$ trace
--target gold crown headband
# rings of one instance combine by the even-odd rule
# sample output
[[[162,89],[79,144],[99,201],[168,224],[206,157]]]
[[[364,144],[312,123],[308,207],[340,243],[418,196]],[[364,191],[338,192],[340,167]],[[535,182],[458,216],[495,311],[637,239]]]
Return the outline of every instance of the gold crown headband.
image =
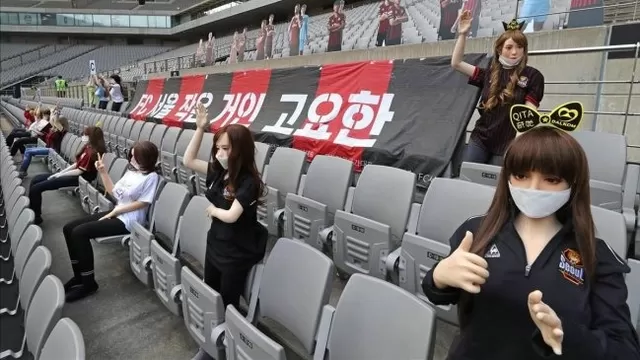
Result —
[[[524,105],[517,104],[512,106],[510,110],[510,121],[516,132],[523,133],[532,129],[538,126],[551,126],[564,131],[570,132],[576,130],[579,126],[583,118],[583,105],[579,102],[575,101],[565,103],[557,107],[549,113],[540,113],[534,108]]]
[[[502,22],[504,30],[506,31],[515,30],[520,30],[520,31],[524,28],[525,22],[518,22],[517,19],[513,19],[508,23]]]

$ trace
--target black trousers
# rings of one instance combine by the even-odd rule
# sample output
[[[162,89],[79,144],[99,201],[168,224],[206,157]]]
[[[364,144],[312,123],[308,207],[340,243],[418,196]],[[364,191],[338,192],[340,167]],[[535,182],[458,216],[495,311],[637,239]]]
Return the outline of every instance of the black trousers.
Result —
[[[205,261],[205,269],[204,280],[206,284],[221,295],[225,308],[230,304],[239,309],[240,298],[244,292],[247,277],[252,267],[251,265],[247,266],[231,267],[223,269],[218,269],[207,254]]]
[[[37,218],[41,216],[42,198],[42,193],[46,191],[56,190],[65,187],[73,187],[78,186],[78,176],[65,176],[48,180],[48,178],[52,174],[46,173],[35,176],[31,181],[29,191],[30,207],[34,212]]]
[[[25,145],[30,144],[37,144],[38,138],[36,137],[19,137],[21,138],[16,138],[10,148],[10,152],[11,156],[15,156],[19,150],[23,155],[25,151]]]
[[[119,112],[123,103],[122,102],[118,103],[113,102],[111,107],[111,111],[118,112]]]
[[[31,133],[27,130],[23,129],[15,129],[10,132],[10,134],[5,138],[7,147],[11,147],[15,139],[20,138],[27,137],[31,137]]]
[[[90,239],[94,238],[130,234],[123,222],[116,218],[98,220],[110,212],[106,211],[83,217],[72,221],[63,226],[63,232],[75,277],[94,275],[94,259],[92,247]]]

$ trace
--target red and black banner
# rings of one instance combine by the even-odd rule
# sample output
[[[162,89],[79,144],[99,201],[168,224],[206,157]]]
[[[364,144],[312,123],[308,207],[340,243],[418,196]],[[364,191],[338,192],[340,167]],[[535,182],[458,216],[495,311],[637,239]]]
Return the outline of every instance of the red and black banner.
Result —
[[[467,78],[451,69],[449,57],[364,62],[284,69],[240,71],[231,73],[148,80],[139,82],[129,113],[129,118],[158,122],[170,126],[195,129],[195,105],[199,102],[204,103],[211,118],[211,132],[227,124],[236,123],[246,125],[254,132],[256,141],[304,150],[310,161],[317,154],[337,156],[351,160],[359,171],[365,164],[377,164],[398,167],[418,173],[423,177],[439,176],[450,162],[478,101],[479,93],[477,88],[467,85]],[[485,58],[484,54],[467,55],[466,62],[480,64]]]

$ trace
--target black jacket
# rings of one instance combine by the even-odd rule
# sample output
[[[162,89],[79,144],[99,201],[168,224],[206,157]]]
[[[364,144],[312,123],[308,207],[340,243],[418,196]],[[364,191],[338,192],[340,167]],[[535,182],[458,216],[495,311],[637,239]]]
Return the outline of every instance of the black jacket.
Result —
[[[630,311],[626,303],[627,289],[623,276],[630,271],[625,261],[615,254],[604,241],[598,239],[596,251],[597,263],[593,280],[588,279],[581,265],[572,226],[568,224],[554,237],[531,266],[527,266],[525,250],[512,222],[506,224],[487,249],[485,257],[489,265],[489,276],[480,293],[472,297],[467,325],[461,328],[461,333],[449,352],[448,360],[534,360],[552,358],[578,360],[640,360],[640,340],[630,321]],[[561,319],[564,335],[562,346],[563,356],[556,356],[544,342],[529,313],[527,304],[528,294],[535,290],[543,291],[543,301],[551,307]],[[441,290],[434,287],[433,269],[426,274],[422,284],[423,291],[432,303],[439,305],[457,304],[462,290],[453,288]],[[451,249],[456,250],[467,230],[475,233],[483,217],[476,217],[468,220],[458,228],[450,240]]]

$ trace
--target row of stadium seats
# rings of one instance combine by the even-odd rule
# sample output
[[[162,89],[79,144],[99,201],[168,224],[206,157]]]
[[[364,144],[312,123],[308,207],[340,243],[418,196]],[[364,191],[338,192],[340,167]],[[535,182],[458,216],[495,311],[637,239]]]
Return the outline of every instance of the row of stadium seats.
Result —
[[[301,253],[330,255],[340,275],[365,274],[380,280],[387,280],[427,303],[420,287],[422,277],[438,259],[448,254],[448,238],[461,223],[471,216],[485,212],[493,196],[493,187],[455,179],[434,179],[421,203],[413,203],[415,175],[399,169],[373,165],[366,166],[354,187],[352,183],[352,164],[346,160],[318,155],[305,170],[305,154],[295,149],[277,148],[270,157],[267,144],[258,144],[258,166],[269,189],[265,204],[259,208],[259,218],[273,236],[299,240],[295,242],[279,240],[264,264],[253,271],[247,290],[248,320],[233,314],[233,309],[227,311],[225,321],[218,296],[202,282],[201,267],[192,264],[202,264],[208,224],[202,219],[207,201],[201,197],[203,174],[195,174],[183,167],[181,157],[193,131],[185,130],[74,109],[63,109],[63,113],[72,123],[72,132],[79,135],[83,128],[101,122],[111,155],[104,157],[114,182],[125,172],[127,151],[136,139],[150,140],[161,146],[161,165],[166,183],[159,193],[149,228],[138,227],[121,242],[129,247],[131,267],[138,279],[155,289],[158,296],[171,312],[181,315],[195,340],[213,355],[223,332],[232,337],[236,328],[252,343],[271,354],[277,353],[280,345],[272,342],[251,324],[263,316],[274,319],[299,336],[309,353],[323,351],[312,347],[313,339],[322,331],[325,312],[333,271],[325,278],[325,267],[313,268],[313,259],[288,255],[275,264],[274,253],[279,246],[283,248],[306,244]],[[619,254],[626,257],[627,239],[625,222],[621,213],[594,206],[592,210],[598,233]],[[107,211],[114,205],[99,193],[100,185],[82,183],[79,190],[81,202],[87,212]],[[50,156],[51,166],[73,155],[80,145],[76,135],[68,135],[61,156]],[[640,308],[640,288],[630,287],[629,301],[636,324]],[[456,309],[436,307],[436,317],[451,323],[457,323]],[[207,133],[198,158],[209,161],[212,137]],[[639,282],[640,261],[628,260],[634,270],[627,280],[629,284]],[[414,323],[418,315],[394,314],[394,319],[408,317],[403,326]],[[285,299],[294,299],[299,310],[293,320],[289,311],[292,305]],[[357,332],[344,322],[352,339],[362,334],[362,328]],[[221,326],[202,324],[202,318],[214,318]],[[377,351],[382,351],[375,344],[385,347],[389,343],[381,340],[370,345]],[[281,274],[277,269],[283,272],[294,267],[296,274]],[[246,343],[234,343],[236,347],[246,351]],[[395,308],[379,303],[373,307]],[[424,336],[421,341],[431,342],[433,338]],[[395,333],[404,334],[401,326]],[[299,260],[299,266],[288,265]],[[367,317],[353,310],[360,318]]]
[[[0,309],[0,324],[2,336],[2,345],[0,349],[0,358],[26,358],[27,353],[39,360],[85,360],[83,335],[77,325],[70,318],[62,318],[62,309],[65,303],[65,293],[62,283],[56,276],[49,274],[52,262],[51,252],[42,243],[43,234],[41,228],[33,224],[36,215],[29,207],[29,201],[5,143],[4,135],[0,134],[0,190],[1,194],[0,215],[1,228],[0,243],[0,257],[2,273],[0,277],[0,297],[3,308]]]

